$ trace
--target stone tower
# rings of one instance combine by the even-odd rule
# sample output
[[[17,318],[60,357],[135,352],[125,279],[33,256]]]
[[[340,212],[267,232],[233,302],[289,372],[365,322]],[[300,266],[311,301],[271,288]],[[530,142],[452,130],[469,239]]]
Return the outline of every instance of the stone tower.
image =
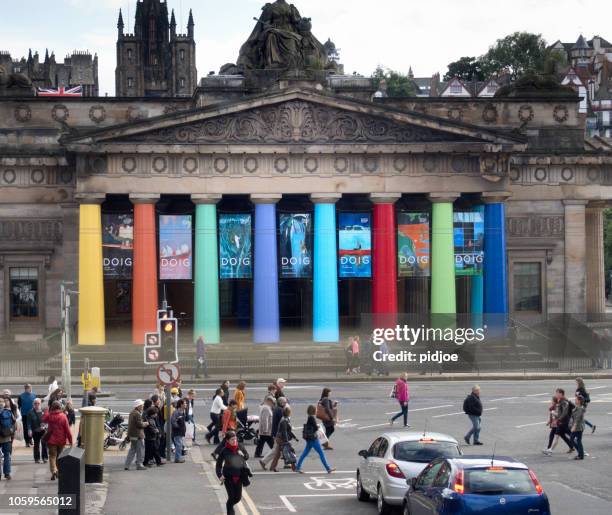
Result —
[[[116,95],[122,97],[178,97],[191,96],[197,85],[197,79],[193,16],[190,10],[186,34],[178,34],[175,16],[173,10],[169,22],[169,16],[167,2],[159,0],[137,0],[134,30],[134,34],[125,34],[122,12],[119,12],[118,25],[116,84]]]

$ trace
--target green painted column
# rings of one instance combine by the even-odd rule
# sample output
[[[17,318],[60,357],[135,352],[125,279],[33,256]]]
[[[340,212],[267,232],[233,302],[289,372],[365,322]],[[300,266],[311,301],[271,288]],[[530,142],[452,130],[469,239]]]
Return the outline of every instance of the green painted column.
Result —
[[[217,210],[216,204],[221,199],[221,195],[208,194],[194,195],[191,200],[196,204],[195,234],[194,301],[194,328],[193,335],[194,343],[202,335],[206,344],[220,344],[219,284],[218,263]]]
[[[431,314],[456,314],[456,307],[455,261],[454,254],[453,221],[453,202],[458,195],[431,193],[429,197],[432,203],[432,227],[431,250]]]

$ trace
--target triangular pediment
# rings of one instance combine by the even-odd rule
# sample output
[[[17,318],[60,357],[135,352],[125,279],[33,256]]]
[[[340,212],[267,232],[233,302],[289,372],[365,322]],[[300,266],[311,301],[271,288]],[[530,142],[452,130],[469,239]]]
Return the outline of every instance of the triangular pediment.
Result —
[[[324,95],[317,92],[297,90],[250,98],[236,102],[187,111],[108,128],[91,133],[68,138],[69,143],[179,144],[213,145],[226,144],[255,145],[276,144],[399,144],[456,142],[506,144],[516,144],[521,142],[492,131],[431,116],[381,107],[373,103]]]

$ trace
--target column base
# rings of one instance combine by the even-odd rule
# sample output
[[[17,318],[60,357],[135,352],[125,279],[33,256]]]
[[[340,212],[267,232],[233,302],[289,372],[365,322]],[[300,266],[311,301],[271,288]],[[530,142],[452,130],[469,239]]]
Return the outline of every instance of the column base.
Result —
[[[103,476],[104,466],[103,464],[99,465],[95,465],[85,464],[85,483],[103,483]]]

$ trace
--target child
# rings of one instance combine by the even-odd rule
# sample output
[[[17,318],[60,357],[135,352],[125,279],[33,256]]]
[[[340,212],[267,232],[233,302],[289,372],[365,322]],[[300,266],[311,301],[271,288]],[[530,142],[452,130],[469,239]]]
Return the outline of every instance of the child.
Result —
[[[556,396],[553,396],[551,405],[549,407],[549,416],[548,420],[546,424],[550,429],[548,444],[548,447],[541,452],[547,456],[551,456],[554,448],[556,447],[559,437],[557,434],[557,419],[556,415],[557,411],[557,406],[558,402]]]

